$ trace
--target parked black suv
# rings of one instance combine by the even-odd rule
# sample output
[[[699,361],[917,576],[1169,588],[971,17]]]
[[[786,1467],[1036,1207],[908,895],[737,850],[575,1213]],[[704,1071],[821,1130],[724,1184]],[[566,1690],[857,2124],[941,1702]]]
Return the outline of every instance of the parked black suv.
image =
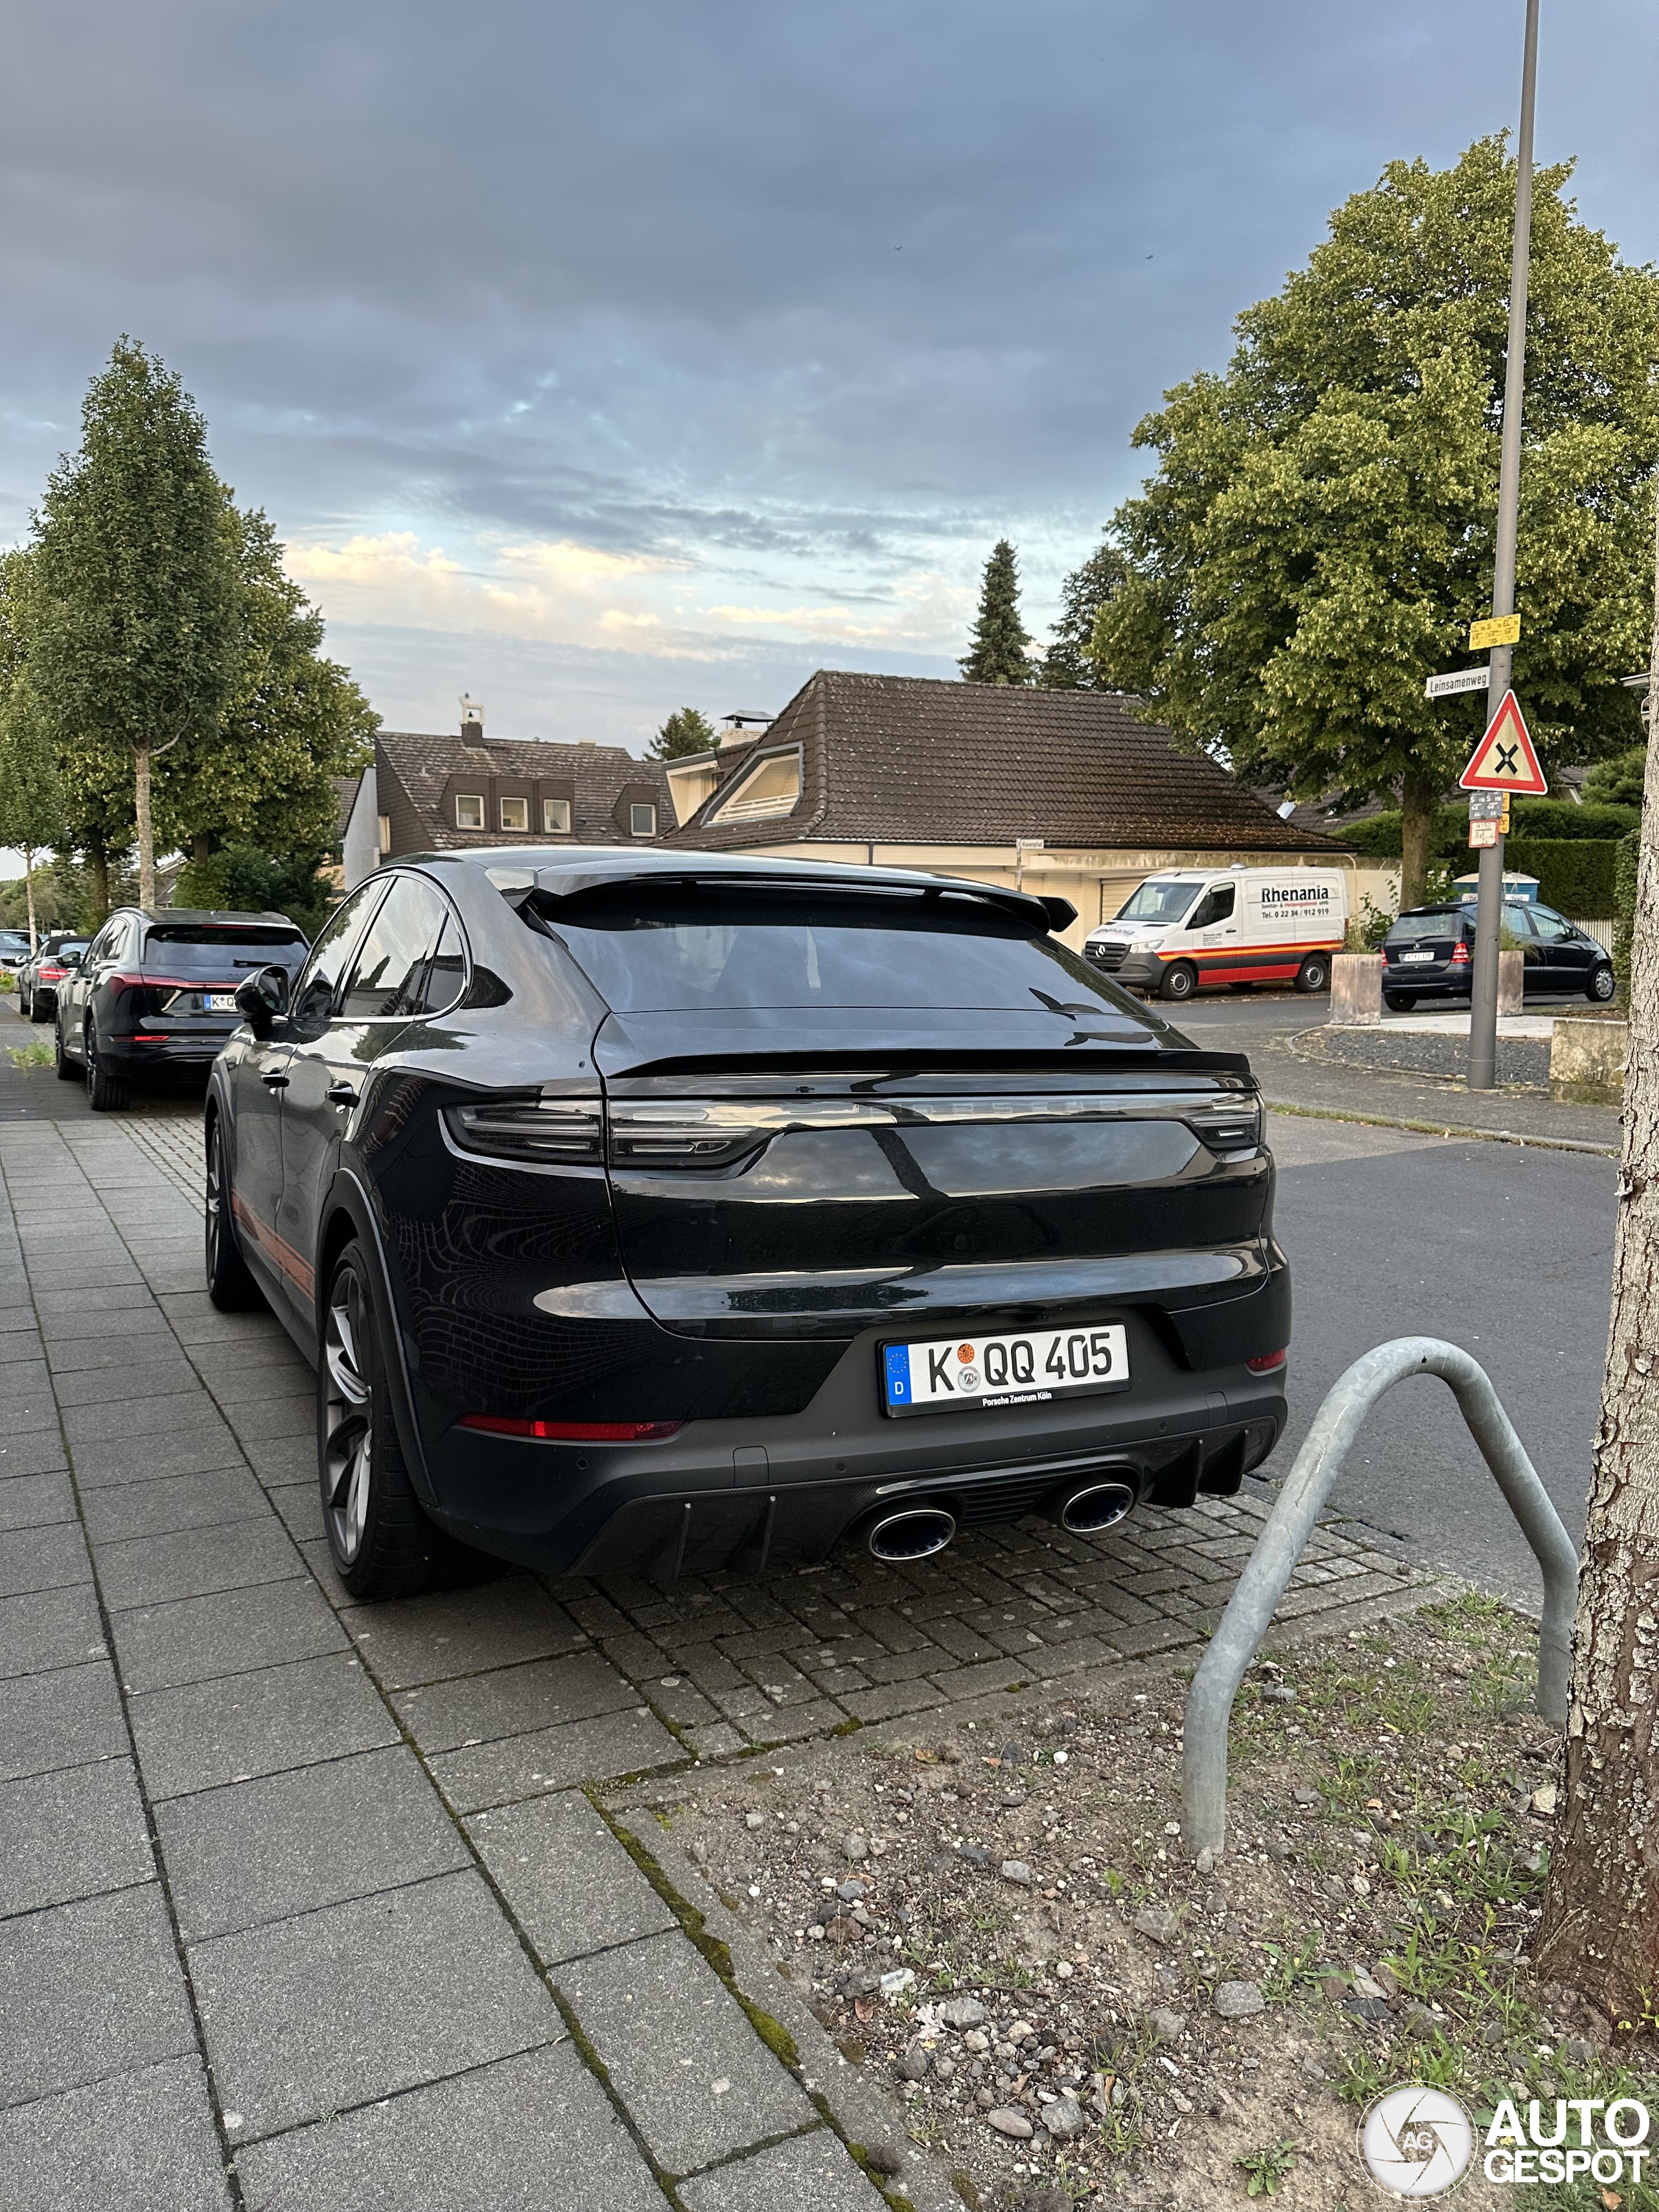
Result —
[[[515,849],[425,856],[377,872],[334,918],[289,995],[278,969],[242,987],[248,1022],[216,1062],[207,1103],[208,1283],[216,1304],[245,1303],[257,1283],[319,1370],[319,1467],[332,1556],[349,1588],[364,1598],[406,1593],[433,1577],[448,1537],[544,1569],[650,1574],[820,1559],[854,1528],[883,1557],[924,1557],[964,1525],[1047,1510],[1079,1531],[1107,1527],[1145,1497],[1171,1506],[1237,1488],[1279,1437],[1290,1319],[1289,1272],[1271,1234],[1273,1171],[1246,1060],[1197,1048],[1048,934],[1072,918],[1067,902],[898,872],[661,852]]]
[[[152,913],[130,907],[112,912],[75,967],[57,984],[56,1069],[64,1081],[85,1080],[91,1106],[100,1111],[126,1105],[133,1079],[201,1075],[242,1020],[234,994],[248,975],[274,966],[296,973],[308,950],[305,934],[283,915],[167,908]]]
[[[1468,998],[1471,994],[1477,912],[1473,902],[1426,905],[1404,910],[1388,930],[1382,949],[1384,1001],[1394,1011],[1410,1011],[1420,998]],[[1519,901],[1506,901],[1503,918],[1504,944],[1523,953],[1523,997],[1564,994],[1581,994],[1597,1003],[1607,1003],[1615,994],[1614,971],[1608,953],[1595,940],[1553,908]]]

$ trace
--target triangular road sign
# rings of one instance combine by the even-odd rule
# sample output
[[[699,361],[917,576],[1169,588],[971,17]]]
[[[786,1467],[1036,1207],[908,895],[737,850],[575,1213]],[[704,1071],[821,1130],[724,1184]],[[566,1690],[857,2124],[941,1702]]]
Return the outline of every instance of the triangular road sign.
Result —
[[[1513,690],[1507,691],[1460,780],[1460,787],[1470,790],[1499,790],[1542,796],[1547,793],[1547,784]]]

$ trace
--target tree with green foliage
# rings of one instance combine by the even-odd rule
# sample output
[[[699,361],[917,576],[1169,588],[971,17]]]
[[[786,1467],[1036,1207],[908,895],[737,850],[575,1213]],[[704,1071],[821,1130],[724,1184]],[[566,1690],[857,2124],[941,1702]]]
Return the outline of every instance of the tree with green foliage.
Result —
[[[1622,805],[1640,807],[1643,799],[1646,764],[1646,744],[1638,744],[1596,763],[1587,775],[1582,789],[1585,804]]]
[[[368,764],[379,719],[345,668],[323,656],[324,620],[283,568],[283,550],[263,511],[237,512],[227,501],[240,585],[240,681],[210,741],[185,746],[162,766],[156,780],[157,835],[191,856],[186,878],[210,866],[222,847],[252,846],[276,861],[299,863],[307,879],[337,842],[339,801],[333,779],[355,775]],[[183,878],[177,903],[224,903],[198,896]]]
[[[655,734],[646,757],[664,762],[713,750],[718,739],[714,726],[697,708],[686,706],[671,714]]]
[[[1095,549],[1062,585],[1060,617],[1051,627],[1052,641],[1045,651],[1037,680],[1045,688],[1108,689],[1093,656],[1092,641],[1100,612],[1120,592],[1127,578],[1127,563],[1121,550],[1109,540]]]
[[[26,672],[15,675],[0,705],[0,843],[17,848],[23,856],[27,923],[32,951],[38,948],[39,933],[35,890],[35,855],[59,842],[64,834],[63,799],[56,765],[50,724]]]
[[[1006,539],[999,541],[985,565],[979,610],[969,652],[958,664],[965,681],[996,684],[1027,684],[1033,681],[1035,670],[1026,651],[1031,641],[1021,619],[1016,550]]]
[[[198,755],[218,737],[222,719],[242,689],[244,590],[228,497],[208,459],[205,422],[176,376],[134,340],[123,337],[83,400],[82,447],[50,476],[31,547],[29,660],[37,690],[54,718],[64,751],[88,748],[100,783],[111,754],[125,751],[131,761],[141,904],[155,902],[153,764],[178,747]]]
[[[1158,460],[1142,495],[1120,507],[1112,528],[1129,574],[1096,623],[1095,657],[1103,679],[1140,695],[1148,716],[1227,759],[1243,779],[1310,799],[1336,789],[1348,804],[1397,793],[1405,815],[1404,896],[1421,894],[1430,821],[1480,734],[1482,699],[1426,700],[1425,678],[1468,659],[1467,625],[1490,611],[1515,173],[1502,136],[1479,140],[1448,170],[1401,161],[1334,213],[1328,237],[1278,295],[1244,313],[1231,365],[1176,387],[1134,435]],[[1621,264],[1612,241],[1577,220],[1565,165],[1539,169],[1534,179],[1520,526],[1516,690],[1546,759],[1589,761],[1631,746],[1636,704],[1617,679],[1645,647],[1649,477],[1659,456],[1659,275]]]

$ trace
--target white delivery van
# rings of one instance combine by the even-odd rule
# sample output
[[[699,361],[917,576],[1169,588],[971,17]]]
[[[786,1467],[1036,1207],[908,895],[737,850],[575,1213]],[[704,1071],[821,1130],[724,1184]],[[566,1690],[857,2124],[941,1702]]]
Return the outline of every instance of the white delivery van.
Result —
[[[1206,986],[1277,984],[1314,993],[1329,988],[1331,957],[1343,945],[1348,916],[1347,880],[1344,870],[1249,868],[1240,866],[1221,871],[1183,870],[1153,875],[1142,882],[1113,921],[1090,933],[1085,956],[1126,986],[1171,1000],[1185,1000]]]

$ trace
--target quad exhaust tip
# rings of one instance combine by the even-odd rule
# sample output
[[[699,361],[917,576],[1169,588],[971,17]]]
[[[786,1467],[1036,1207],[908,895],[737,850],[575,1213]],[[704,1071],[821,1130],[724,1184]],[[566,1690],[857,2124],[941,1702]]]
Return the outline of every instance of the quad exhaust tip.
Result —
[[[1131,1486],[1121,1480],[1093,1483],[1070,1494],[1061,1504],[1058,1517],[1062,1526],[1071,1533],[1089,1534],[1103,1532],[1123,1520],[1136,1504],[1136,1492]]]
[[[867,1538],[868,1549],[874,1557],[885,1562],[908,1562],[924,1559],[939,1553],[953,1540],[957,1526],[955,1516],[941,1507],[909,1508],[883,1516],[872,1525]]]

